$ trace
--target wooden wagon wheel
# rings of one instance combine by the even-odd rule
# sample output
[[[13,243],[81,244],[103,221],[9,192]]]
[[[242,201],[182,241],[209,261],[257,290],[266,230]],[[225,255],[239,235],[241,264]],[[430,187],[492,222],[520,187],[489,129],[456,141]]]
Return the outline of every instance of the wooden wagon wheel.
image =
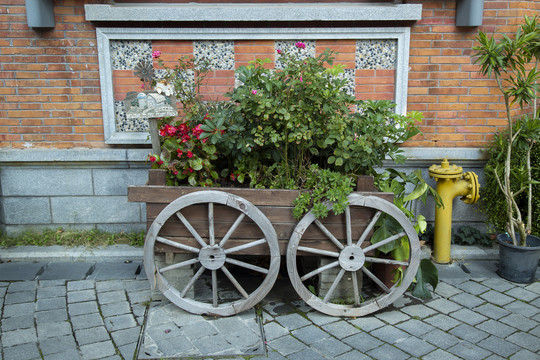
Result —
[[[352,194],[348,196],[349,205],[344,213],[345,225],[344,238],[338,239],[310,212],[301,219],[290,238],[287,251],[287,270],[293,286],[302,299],[313,308],[329,315],[354,317],[363,316],[384,308],[393,302],[405,292],[415,277],[420,262],[420,247],[417,234],[413,226],[404,214],[392,203],[374,196],[365,196],[358,194]],[[407,261],[398,261],[390,259],[382,259],[373,256],[374,250],[404,236],[408,238],[410,253]],[[388,266],[401,266],[405,272],[402,281],[387,287],[368,267],[375,263],[384,264]],[[377,222],[381,215],[389,216],[396,220],[402,228],[395,233],[372,245],[370,239]],[[329,257],[330,261],[327,265],[322,265],[310,272],[300,274],[297,262],[298,253],[306,255],[315,255]],[[316,275],[320,276],[332,269],[336,274],[326,295],[320,297],[314,294],[314,287],[307,285]],[[348,304],[331,298],[333,294],[345,275],[352,279],[353,297]],[[321,231],[327,236],[326,249],[330,243],[335,250],[322,250],[320,246],[310,245],[309,241],[302,241],[303,236],[310,226],[315,227],[317,231]],[[370,216],[367,226],[362,226],[359,238],[353,238],[351,229],[357,220],[351,217],[352,209],[361,210],[356,207],[368,208]],[[365,277],[372,289],[368,291],[358,285],[358,277]]]
[[[265,297],[272,287],[278,274],[280,265],[280,256],[276,232],[267,217],[251,203],[240,197],[220,191],[198,191],[180,197],[169,204],[161,211],[150,226],[145,240],[144,255],[145,270],[152,287],[157,287],[172,302],[181,308],[191,313],[224,316],[234,315],[252,307]],[[163,267],[155,259],[155,246],[167,245],[193,255],[194,258]],[[264,236],[259,239],[248,240],[239,246],[228,247],[227,243],[241,224],[250,218]],[[249,294],[228,269],[232,265],[239,267],[246,271],[253,271],[264,275],[264,279],[258,287]],[[222,237],[218,238],[213,227],[219,219],[214,219],[214,209],[223,206],[237,210],[238,216]],[[179,219],[192,239],[196,239],[196,246],[187,245],[169,235],[161,236],[160,231],[170,218],[178,223]],[[259,246],[267,246],[269,259],[264,266],[255,265],[231,257],[240,252]],[[211,299],[207,302],[190,297],[190,291],[201,275],[209,270],[211,276]],[[185,269],[200,264],[199,268],[186,285],[179,289],[170,284],[165,275],[179,269]],[[206,230],[205,236],[201,236],[187,218],[194,205],[202,206],[207,206]],[[241,296],[238,300],[218,299],[218,272],[223,273]]]

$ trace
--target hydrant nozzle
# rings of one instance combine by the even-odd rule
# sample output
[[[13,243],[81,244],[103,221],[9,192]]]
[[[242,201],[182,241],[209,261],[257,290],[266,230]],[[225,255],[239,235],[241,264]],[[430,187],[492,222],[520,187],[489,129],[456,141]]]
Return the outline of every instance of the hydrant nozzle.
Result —
[[[457,196],[461,196],[460,200],[468,204],[473,204],[477,202],[479,198],[479,185],[477,175],[473,172],[467,172],[463,175],[463,169],[455,165],[450,165],[446,157],[440,165],[432,165],[429,169],[429,175],[437,181],[437,191],[442,201],[443,206],[435,208],[435,229],[433,259],[438,263],[449,263],[451,260],[450,254],[453,199]]]

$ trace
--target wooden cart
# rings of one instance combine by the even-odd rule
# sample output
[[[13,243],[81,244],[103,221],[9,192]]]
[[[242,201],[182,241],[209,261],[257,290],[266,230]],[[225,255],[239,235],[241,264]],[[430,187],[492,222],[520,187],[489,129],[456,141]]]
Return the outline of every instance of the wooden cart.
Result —
[[[420,262],[420,247],[415,229],[402,212],[391,203],[393,194],[370,191],[351,193],[346,211],[338,216],[332,214],[319,222],[310,212],[297,222],[292,215],[292,204],[299,192],[291,190],[262,189],[173,187],[155,184],[164,180],[164,174],[151,169],[149,185],[128,187],[128,201],[145,202],[148,228],[144,250],[145,271],[153,288],[158,288],[169,300],[188,312],[221,316],[234,315],[252,307],[262,300],[270,290],[278,277],[282,255],[286,256],[287,272],[294,289],[307,304],[319,311],[330,315],[355,317],[365,315],[386,307],[400,297],[412,283]],[[410,251],[409,259],[405,261],[376,257],[376,248],[402,237],[407,239]],[[370,239],[377,221],[382,216],[395,219],[402,229],[376,244],[371,244]],[[374,271],[374,265],[393,268],[400,267],[403,272],[402,280],[396,283],[386,283]],[[204,278],[212,292],[207,299],[201,299],[192,288]],[[352,295],[347,299],[336,296],[338,287],[344,282],[351,288]],[[225,280],[238,296],[220,293],[220,286]],[[325,259],[305,267],[303,259]],[[323,292],[319,286],[323,278],[329,285]],[[173,275],[178,271],[183,271],[182,275]]]

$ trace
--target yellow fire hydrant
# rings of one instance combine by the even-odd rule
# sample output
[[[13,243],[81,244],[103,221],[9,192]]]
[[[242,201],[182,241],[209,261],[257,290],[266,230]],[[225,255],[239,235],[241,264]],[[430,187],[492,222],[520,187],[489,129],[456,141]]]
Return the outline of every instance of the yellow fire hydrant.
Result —
[[[440,165],[432,165],[429,169],[429,176],[433,178],[437,181],[437,192],[441,198],[443,206],[435,208],[435,227],[433,257],[435,262],[440,263],[451,263],[451,257],[450,252],[451,246],[451,232],[452,222],[453,200],[456,196],[463,196],[459,199],[468,204],[473,204],[477,202],[479,198],[479,185],[477,175],[473,172],[467,172],[463,175],[463,168],[456,165],[450,165],[446,157]]]

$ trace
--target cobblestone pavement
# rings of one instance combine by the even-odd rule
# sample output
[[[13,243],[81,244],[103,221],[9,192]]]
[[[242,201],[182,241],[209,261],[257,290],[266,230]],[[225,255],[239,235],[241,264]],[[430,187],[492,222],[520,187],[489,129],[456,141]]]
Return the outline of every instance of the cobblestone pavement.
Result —
[[[355,319],[330,317],[310,309],[300,300],[291,298],[292,286],[278,282],[261,306],[263,326],[268,356],[257,356],[250,359],[296,360],[423,359],[429,360],[458,359],[540,359],[540,281],[525,286],[505,281],[496,275],[494,261],[472,261],[439,267],[441,281],[433,299],[425,301],[404,297],[385,310],[373,315]],[[9,280],[0,280],[1,334],[0,360],[51,359],[133,359],[151,294],[147,280],[140,274],[140,263],[133,262],[124,265],[95,263],[0,263],[0,278]]]

